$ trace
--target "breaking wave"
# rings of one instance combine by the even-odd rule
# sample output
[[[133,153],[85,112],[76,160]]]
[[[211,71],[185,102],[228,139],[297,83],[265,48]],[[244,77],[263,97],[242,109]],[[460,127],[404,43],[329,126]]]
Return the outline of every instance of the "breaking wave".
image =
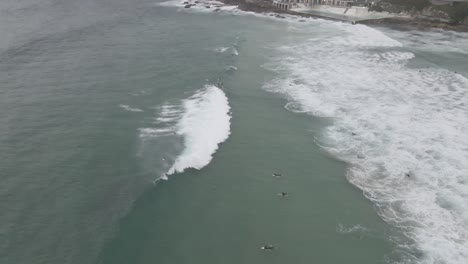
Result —
[[[285,95],[291,101],[284,107],[294,112],[304,112],[314,115],[333,118],[334,122],[323,132],[323,138],[318,139],[322,147],[337,157],[346,161],[351,165],[346,176],[350,182],[363,190],[365,196],[376,204],[380,215],[384,220],[400,229],[411,241],[410,250],[418,253],[407,262],[430,264],[442,263],[463,264],[468,258],[468,136],[468,80],[463,76],[444,69],[436,68],[414,69],[406,64],[416,56],[412,53],[404,50],[403,44],[379,31],[362,25],[353,26],[341,23],[330,23],[320,25],[328,30],[313,38],[296,40],[277,49],[280,55],[267,64],[266,68],[278,73],[279,77],[265,85],[265,89]]]
[[[230,109],[228,99],[223,91],[219,88],[213,85],[207,85],[199,90],[192,96],[184,100],[180,103],[166,103],[161,106],[156,108],[158,115],[152,123],[153,127],[139,128],[139,135],[142,140],[161,139],[165,137],[180,137],[183,139],[183,149],[179,155],[175,158],[167,156],[163,160],[168,166],[163,174],[156,181],[160,179],[167,180],[167,176],[176,173],[180,173],[189,168],[200,169],[209,164],[220,143],[224,142],[230,136],[230,121],[231,117],[229,113]],[[169,138],[163,140],[166,142]]]
[[[224,142],[230,135],[230,117],[229,112],[230,108],[228,99],[223,91],[217,87],[212,85],[208,85],[196,92],[196,94],[183,101],[183,113],[179,120],[174,127],[176,134],[183,136],[185,148],[177,158],[172,166],[165,174],[169,175],[182,172],[189,168],[200,169],[209,164],[220,143]]]

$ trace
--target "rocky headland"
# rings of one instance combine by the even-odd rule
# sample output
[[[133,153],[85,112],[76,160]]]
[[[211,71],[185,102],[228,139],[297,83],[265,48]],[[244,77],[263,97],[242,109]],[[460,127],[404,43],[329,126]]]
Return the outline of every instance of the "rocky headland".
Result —
[[[448,30],[468,32],[468,18],[454,21],[454,14],[451,14],[449,8],[444,9],[439,7],[435,7],[431,5],[421,8],[417,8],[410,6],[402,6],[385,1],[400,1],[398,0],[388,0],[378,3],[380,4],[370,9],[375,12],[386,12],[395,14],[398,16],[385,18],[371,19],[366,19],[348,22],[352,23],[385,26],[405,26],[422,29],[435,28]],[[279,9],[273,6],[271,0],[216,0],[230,6],[234,6],[243,11],[247,11],[259,13],[268,13],[278,18],[285,18],[285,15],[292,15],[304,17],[312,17],[333,20],[347,21],[329,17],[312,14],[301,13],[290,10]],[[203,0],[197,1],[190,0],[185,2],[181,1],[188,8],[199,5],[204,6],[211,0],[205,1]],[[215,5],[207,5],[206,8],[210,8],[214,11],[220,11],[219,6]]]

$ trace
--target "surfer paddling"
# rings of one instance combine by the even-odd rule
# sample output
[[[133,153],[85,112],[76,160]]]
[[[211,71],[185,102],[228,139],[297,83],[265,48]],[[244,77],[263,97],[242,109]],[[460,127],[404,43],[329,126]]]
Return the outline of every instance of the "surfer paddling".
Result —
[[[270,244],[267,244],[263,246],[259,249],[264,250],[273,250],[276,248],[274,246]]]

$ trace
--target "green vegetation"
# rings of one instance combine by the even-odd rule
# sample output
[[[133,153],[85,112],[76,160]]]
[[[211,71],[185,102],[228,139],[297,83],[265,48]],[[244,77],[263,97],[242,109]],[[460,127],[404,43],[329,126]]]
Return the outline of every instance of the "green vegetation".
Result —
[[[379,2],[370,9],[379,12],[386,11],[394,13],[409,12],[415,12],[420,11],[427,7],[431,5],[429,1],[430,0],[384,0],[380,2]]]
[[[405,11],[420,11],[427,7],[431,5],[429,1],[430,0],[386,0],[386,2],[390,3],[390,4],[399,6]]]
[[[371,10],[380,12],[385,11],[393,13],[409,12],[413,14],[419,12],[423,11],[424,9],[429,8],[435,11],[441,11],[447,14],[453,24],[459,24],[468,18],[468,3],[455,3],[452,5],[435,5],[431,4],[429,0],[383,0],[376,5],[371,8]]]
[[[433,6],[433,9],[438,10],[445,12],[449,15],[451,19],[453,24],[458,24],[462,22],[466,19],[468,18],[468,3],[454,3],[453,7],[448,5],[438,6]]]

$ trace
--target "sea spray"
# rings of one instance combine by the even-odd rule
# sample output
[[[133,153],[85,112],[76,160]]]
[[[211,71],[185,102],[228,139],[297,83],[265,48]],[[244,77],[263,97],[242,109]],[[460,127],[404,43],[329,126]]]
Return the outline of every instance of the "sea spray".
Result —
[[[223,91],[219,88],[213,85],[206,85],[204,88],[196,92],[196,94],[187,99],[183,102],[184,112],[176,126],[176,133],[184,138],[184,144],[185,148],[175,161],[171,168],[167,171],[166,175],[182,172],[189,168],[200,169],[209,164],[220,143],[224,142],[230,135],[230,117],[229,112],[230,108],[228,99]]]

